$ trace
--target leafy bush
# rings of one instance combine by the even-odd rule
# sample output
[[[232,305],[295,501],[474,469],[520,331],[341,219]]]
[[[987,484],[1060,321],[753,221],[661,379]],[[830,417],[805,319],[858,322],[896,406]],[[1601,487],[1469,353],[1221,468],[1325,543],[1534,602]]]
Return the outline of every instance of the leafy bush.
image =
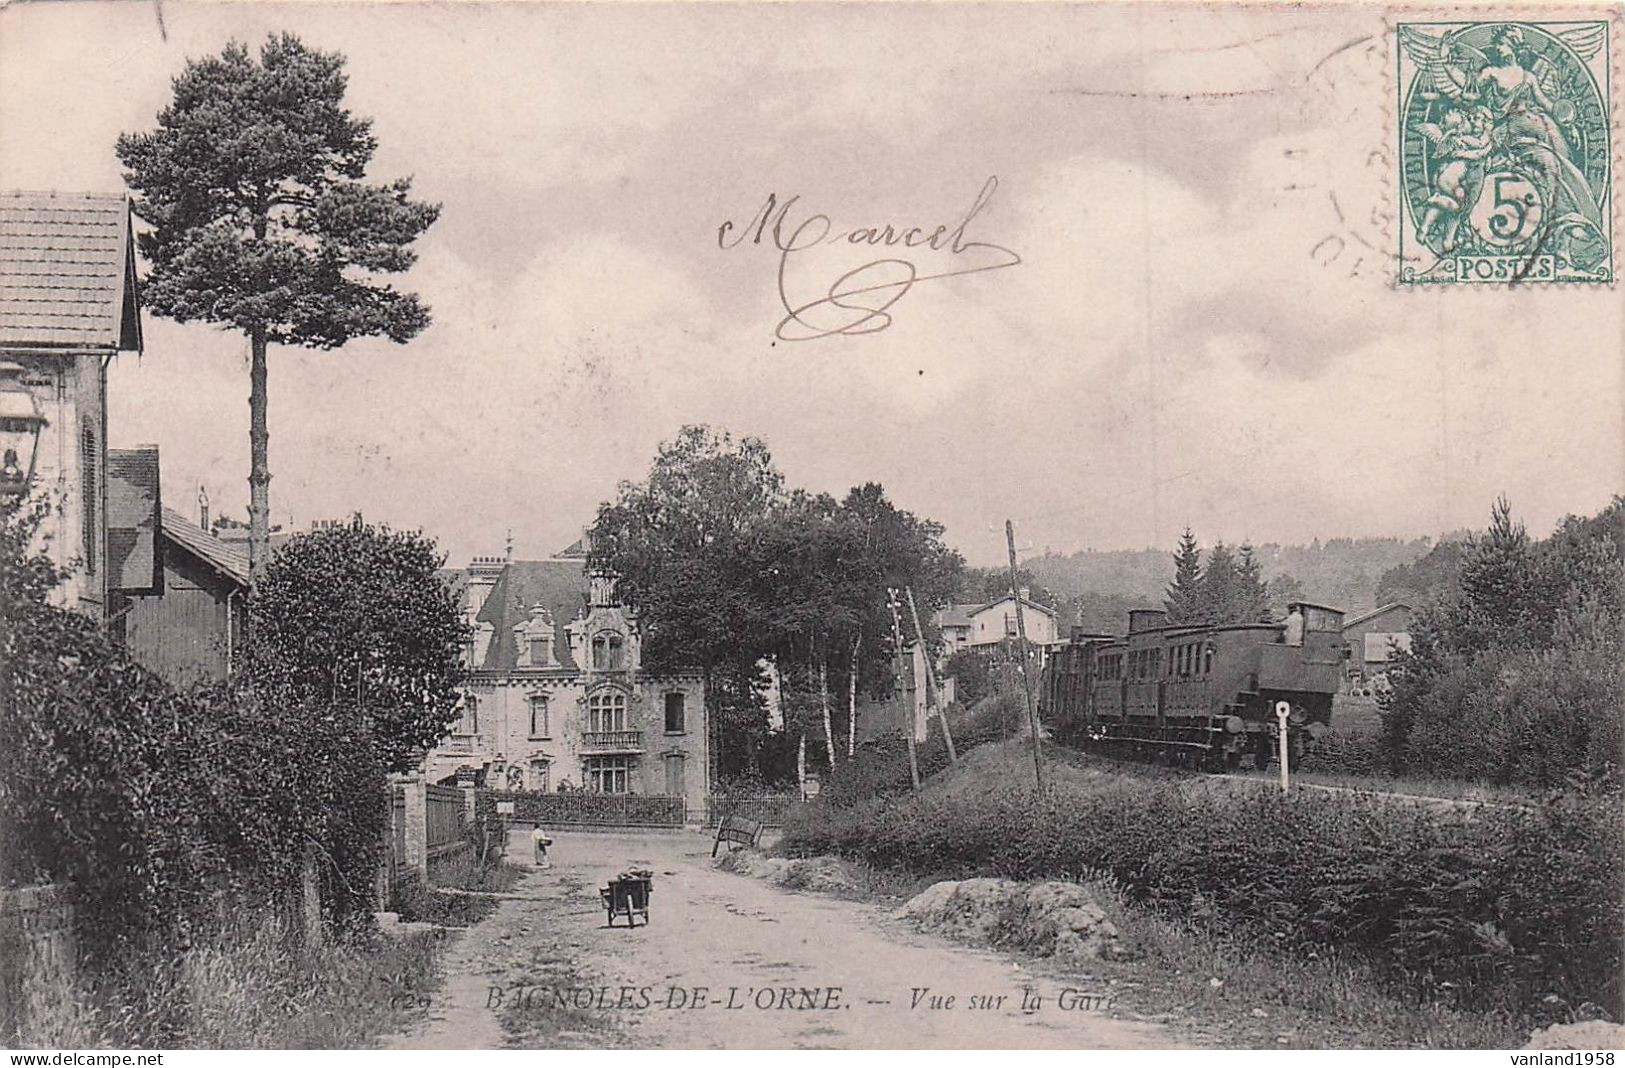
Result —
[[[988,874],[1020,879],[1111,877],[1131,902],[1212,926],[1242,941],[1264,942],[1304,956],[1334,948],[1361,956],[1401,988],[1470,1008],[1515,1011],[1534,1018],[1551,1011],[1548,994],[1571,1006],[1593,1000],[1620,1017],[1625,859],[1625,830],[1617,804],[1606,798],[1566,795],[1535,811],[1508,809],[1449,810],[1306,792],[1287,799],[1268,791],[1237,791],[1221,783],[1196,786],[1116,779],[1107,787],[1055,786],[1042,796],[1029,787],[1002,783],[975,795],[923,793],[898,800],[881,798],[840,808],[820,802],[799,813],[787,829],[782,848],[794,856],[830,853],[919,874],[947,875]]]
[[[1544,542],[1532,542],[1503,499],[1496,504],[1489,530],[1466,543],[1458,586],[1437,606],[1420,611],[1412,629],[1412,649],[1398,656],[1389,677],[1393,688],[1381,700],[1384,758],[1391,770],[1550,787],[1578,778],[1619,786],[1621,733],[1625,712],[1625,576],[1620,549],[1625,539],[1625,498],[1618,498],[1598,516],[1584,521],[1570,517]]]
[[[993,673],[995,668],[993,658],[987,654],[966,649],[962,649],[955,652],[948,658],[943,670],[944,677],[953,678],[956,701],[963,707],[974,707],[994,691]]]
[[[373,885],[383,846],[386,774],[447,715],[459,673],[455,646],[463,631],[449,597],[433,575],[439,561],[423,538],[354,525],[296,539],[272,565],[252,607],[256,627],[233,680],[181,693],[134,661],[93,620],[50,604],[50,591],[64,577],[34,546],[44,507],[0,507],[0,858],[0,886],[60,880],[73,886],[79,941],[93,967],[115,973],[154,957],[172,957],[214,929],[235,908],[287,909],[300,887],[302,866],[315,862],[325,920],[340,935],[370,926]],[[374,571],[401,580],[394,596],[377,601]]]

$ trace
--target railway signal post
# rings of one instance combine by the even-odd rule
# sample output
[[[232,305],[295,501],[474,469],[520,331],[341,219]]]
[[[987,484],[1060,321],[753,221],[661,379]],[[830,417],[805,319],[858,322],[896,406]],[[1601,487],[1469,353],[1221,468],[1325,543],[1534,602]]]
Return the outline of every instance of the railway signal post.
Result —
[[[1290,704],[1285,701],[1276,701],[1275,712],[1278,723],[1278,737],[1281,786],[1284,794],[1289,793],[1289,753],[1288,720],[1290,713]]]

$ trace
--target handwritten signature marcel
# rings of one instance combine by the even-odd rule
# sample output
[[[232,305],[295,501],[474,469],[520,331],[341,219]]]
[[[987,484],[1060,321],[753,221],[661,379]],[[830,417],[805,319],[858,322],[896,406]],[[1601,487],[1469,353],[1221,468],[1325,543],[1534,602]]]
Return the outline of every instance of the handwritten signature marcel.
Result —
[[[890,224],[837,231],[829,215],[814,212],[793,223],[791,213],[801,198],[796,194],[781,202],[773,193],[742,229],[729,219],[717,228],[718,247],[727,251],[746,241],[759,246],[767,239],[778,250],[777,295],[786,314],[774,330],[777,339],[802,342],[832,336],[874,334],[893,325],[892,308],[919,282],[1012,267],[1022,262],[1020,255],[999,244],[967,239],[967,229],[991,201],[1000,183],[995,175],[987,179],[971,206],[955,225],[896,227]],[[795,270],[810,249],[844,244],[853,248],[926,249],[954,257],[952,268],[923,273],[915,260],[894,255],[868,261],[843,272],[826,287],[812,287],[822,294],[810,299],[790,296],[804,281]]]

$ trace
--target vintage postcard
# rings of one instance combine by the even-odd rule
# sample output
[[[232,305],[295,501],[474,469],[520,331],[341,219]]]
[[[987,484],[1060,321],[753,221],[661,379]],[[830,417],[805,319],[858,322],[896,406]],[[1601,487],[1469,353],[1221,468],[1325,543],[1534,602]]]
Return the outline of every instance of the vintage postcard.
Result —
[[[0,2],[0,1046],[177,1057],[214,1049],[446,1050],[1087,1049],[1134,1061],[1154,1050],[1510,1050],[1511,1064],[1608,1066],[1624,1043],[1625,302],[1619,289],[1622,27],[1619,4],[1121,3],[12,2]]]

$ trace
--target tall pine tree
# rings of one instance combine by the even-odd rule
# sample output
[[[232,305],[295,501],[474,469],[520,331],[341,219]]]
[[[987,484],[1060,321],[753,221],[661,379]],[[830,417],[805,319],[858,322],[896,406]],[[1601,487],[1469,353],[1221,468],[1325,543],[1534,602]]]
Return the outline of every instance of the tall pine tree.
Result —
[[[148,310],[178,322],[205,321],[236,330],[248,337],[250,353],[250,561],[257,578],[269,560],[269,499],[267,349],[272,344],[334,349],[358,338],[381,335],[403,344],[430,324],[429,308],[413,294],[398,291],[379,277],[407,271],[417,259],[411,245],[438,217],[439,206],[411,200],[409,178],[376,185],[361,181],[378,145],[368,120],[354,118],[342,104],[347,83],[343,55],[312,50],[290,33],[270,36],[256,60],[235,41],[218,55],[191,61],[174,81],[174,100],[160,112],[156,130],[120,136],[116,148],[139,215],[152,226],[138,240],[151,268],[142,288]]]

